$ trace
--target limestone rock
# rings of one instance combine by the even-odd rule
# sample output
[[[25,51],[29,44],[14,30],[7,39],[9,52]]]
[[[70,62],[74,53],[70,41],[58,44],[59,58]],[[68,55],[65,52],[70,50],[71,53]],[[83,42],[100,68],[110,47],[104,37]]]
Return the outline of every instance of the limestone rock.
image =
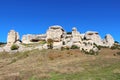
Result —
[[[18,41],[20,40],[19,37],[19,33],[13,30],[12,30],[8,33],[7,42],[7,46],[11,46],[12,45]]]
[[[31,43],[31,39],[35,38],[35,35],[29,34],[25,35],[23,35],[22,38],[22,43],[28,44]]]
[[[53,49],[61,49],[62,45],[62,41],[60,42],[54,42],[53,45]]]
[[[94,42],[95,44],[99,45],[103,45],[103,43],[101,37],[100,37],[98,32],[92,31],[87,31],[85,34],[84,38],[86,38],[84,39],[89,41],[90,40]]]
[[[62,27],[57,25],[53,26],[49,27],[49,28],[46,34],[47,34],[46,40],[49,39],[53,39],[53,41],[58,42],[59,42],[63,39],[64,35],[63,36],[64,32],[64,31]]]
[[[108,33],[105,37],[104,42],[105,46],[106,46],[110,47],[114,45],[114,41],[113,37],[109,34]]]
[[[80,34],[75,27],[73,27],[72,32],[72,41],[76,43],[79,42],[81,42],[81,35]]]
[[[27,44],[31,43],[38,42],[42,40],[44,41],[46,38],[46,34],[36,35],[30,34],[26,34],[28,35],[23,35],[22,39],[22,43]]]

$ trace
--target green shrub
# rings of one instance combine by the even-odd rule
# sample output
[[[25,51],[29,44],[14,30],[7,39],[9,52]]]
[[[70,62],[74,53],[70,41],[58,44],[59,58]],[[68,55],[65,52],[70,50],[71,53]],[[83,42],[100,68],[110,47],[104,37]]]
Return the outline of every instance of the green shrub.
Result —
[[[45,42],[47,41],[41,41],[38,43],[43,44],[47,43]]]
[[[79,49],[79,47],[75,45],[73,45],[72,44],[71,49]]]
[[[14,43],[11,47],[11,50],[18,50],[19,48],[19,46],[15,44]]]

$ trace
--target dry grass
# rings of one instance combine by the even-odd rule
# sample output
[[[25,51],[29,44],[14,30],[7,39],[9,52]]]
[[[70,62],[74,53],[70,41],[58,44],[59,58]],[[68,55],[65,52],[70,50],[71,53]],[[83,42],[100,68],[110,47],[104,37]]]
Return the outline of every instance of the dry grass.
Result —
[[[79,73],[84,73],[79,75],[80,76],[89,72],[94,73],[92,72],[100,69],[108,67],[112,65],[114,65],[114,63],[118,63],[120,60],[120,56],[115,56],[112,54],[116,54],[114,53],[119,52],[119,50],[103,49],[101,50],[99,55],[98,56],[90,55],[86,55],[79,50],[77,49],[75,50],[62,50],[64,51],[56,50],[41,50],[43,51],[36,50],[25,52],[24,53],[8,54],[6,53],[0,54],[0,80],[59,80],[63,79],[62,80],[70,80],[67,77],[64,79],[63,78],[65,75],[63,74],[67,74],[67,76],[72,74],[75,76],[74,74]],[[118,65],[119,67],[113,70],[113,73],[118,73],[120,72],[120,65]],[[80,80],[78,79],[73,79],[76,80]],[[52,79],[55,78],[56,76],[56,79]],[[72,77],[71,80],[73,80]],[[86,72],[87,70],[88,72]],[[88,80],[87,78],[86,80]],[[56,75],[57,74],[59,75]],[[58,78],[59,76],[59,79]]]

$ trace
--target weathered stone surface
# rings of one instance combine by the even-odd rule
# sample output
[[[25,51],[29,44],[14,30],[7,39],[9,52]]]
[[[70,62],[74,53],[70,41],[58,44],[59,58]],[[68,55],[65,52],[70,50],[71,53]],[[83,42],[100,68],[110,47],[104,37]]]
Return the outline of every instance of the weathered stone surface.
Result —
[[[93,45],[92,42],[87,41],[83,41],[83,42],[80,47],[80,50],[84,50],[88,52],[92,49],[93,49]]]
[[[63,39],[64,35],[63,36],[64,32],[64,31],[62,27],[57,25],[53,26],[49,27],[49,28],[46,34],[47,34],[46,40],[49,39],[53,39],[53,41],[58,42],[59,42]]]
[[[105,46],[106,46],[110,47],[114,45],[114,41],[113,37],[109,34],[108,33],[105,37],[104,41],[103,41]]]
[[[23,35],[22,38],[22,43],[28,44],[31,43],[31,39],[35,38],[35,35],[29,34],[25,35]]]
[[[19,33],[13,30],[12,30],[8,33],[7,42],[7,46],[10,46],[14,44],[15,42],[20,40],[19,37]]]
[[[22,39],[22,43],[27,44],[37,42],[42,40],[46,40],[46,34],[36,35],[30,34],[26,34],[28,35],[23,35]]]
[[[60,42],[54,42],[53,45],[53,49],[61,49],[62,45],[62,41]]]
[[[107,34],[104,40],[102,40],[98,32],[92,31],[88,31],[85,33],[80,34],[80,32],[75,28],[76,27],[72,28],[72,32],[65,32],[61,26],[56,25],[54,26],[50,26],[46,33],[47,34],[41,34],[37,35],[31,34],[23,35],[22,39],[22,43],[28,44],[31,43],[39,43],[39,41],[46,41],[44,40],[48,41],[46,40],[51,39],[53,40],[53,49],[61,49],[61,47],[69,47],[69,48],[73,45],[75,45],[81,48],[80,49],[80,50],[85,49],[83,50],[90,52],[88,51],[92,50],[96,52],[98,51],[98,48],[93,44],[96,43],[94,44],[102,46],[106,46],[110,47],[113,46],[114,42],[114,41],[113,37],[109,34]],[[4,51],[11,52],[9,51],[14,52],[10,50],[10,47],[14,44],[18,45],[19,47],[19,49],[15,51],[25,51],[34,49],[38,49],[40,50],[44,49],[48,49],[47,43],[43,45],[38,45],[27,47],[23,44],[19,44],[21,43],[20,40],[18,32],[17,32],[13,30],[11,30],[8,34],[7,41],[7,45],[4,47],[0,48],[0,52],[4,50]]]
[[[80,34],[75,27],[72,29],[72,41],[76,43],[79,42],[81,42],[81,35]]]
[[[98,32],[92,31],[87,31],[85,34],[84,38],[86,39],[84,40],[90,41],[88,40],[94,41],[92,42],[98,45],[103,45],[103,43],[101,37],[100,37]]]

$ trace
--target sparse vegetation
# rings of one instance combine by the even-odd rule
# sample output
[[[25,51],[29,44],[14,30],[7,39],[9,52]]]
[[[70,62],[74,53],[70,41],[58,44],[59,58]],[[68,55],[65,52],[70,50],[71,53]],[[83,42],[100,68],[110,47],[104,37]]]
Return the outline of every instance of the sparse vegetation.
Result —
[[[71,48],[72,49],[78,49],[80,48],[76,45],[72,45]]]
[[[45,42],[47,41],[41,41],[38,43],[43,44],[47,43]]]
[[[0,54],[0,79],[3,80],[25,80],[90,80],[88,79],[95,80],[119,80],[120,78],[120,63],[119,65],[120,60],[119,56],[114,56],[113,54],[118,52],[119,55],[120,50],[112,50],[107,48],[103,48],[101,52],[100,50],[100,56],[87,55],[87,56],[81,52],[77,49],[63,50],[64,51],[58,50],[46,50],[38,51],[40,50],[35,50],[24,52],[19,52],[15,54],[10,54],[6,53]]]
[[[112,50],[117,49],[119,49],[120,51],[120,44],[114,44],[111,48]]]
[[[15,44],[14,43],[11,47],[11,50],[18,50],[19,48],[19,46]]]
[[[109,48],[105,46],[101,46],[94,43],[93,45],[99,49],[97,50],[101,50],[103,48]]]
[[[61,50],[69,50],[71,48],[67,46],[64,47],[61,47]]]
[[[47,39],[47,43],[48,49],[53,49],[53,41],[54,43],[53,39]]]
[[[93,55],[98,55],[99,53],[92,50],[92,49],[89,51],[87,51],[83,49],[82,52],[86,53],[84,54]]]

